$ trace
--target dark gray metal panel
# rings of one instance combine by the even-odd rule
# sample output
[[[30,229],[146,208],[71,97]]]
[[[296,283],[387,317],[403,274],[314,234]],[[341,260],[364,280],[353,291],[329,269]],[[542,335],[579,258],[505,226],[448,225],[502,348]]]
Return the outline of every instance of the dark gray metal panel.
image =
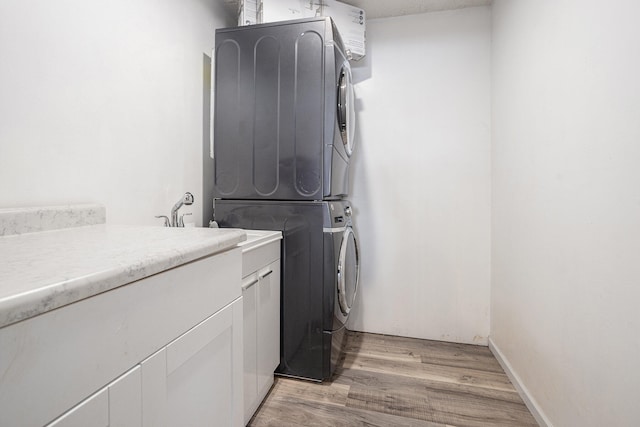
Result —
[[[234,194],[240,186],[240,150],[243,138],[241,124],[242,106],[240,98],[241,81],[240,70],[240,45],[235,41],[231,39],[222,41],[216,48],[215,59],[216,84],[214,90],[215,95],[214,134],[214,143],[215,185],[216,195],[225,196]],[[224,82],[222,85],[217,82]]]
[[[253,169],[254,173],[253,180],[255,190],[260,196],[269,197],[277,191],[279,184],[279,155],[280,143],[278,114],[280,102],[280,51],[280,41],[274,36],[264,36],[258,40],[255,46],[255,65],[254,69],[255,95],[253,131],[254,142],[253,147]]]
[[[272,230],[283,231],[282,251],[281,300],[281,362],[277,370],[280,374],[322,381],[331,375],[331,334],[324,333],[325,325],[331,324],[335,291],[333,270],[333,244],[326,246],[324,229],[325,221],[331,216],[328,212],[328,202],[312,202],[304,201],[292,202],[229,200],[216,200],[215,218],[221,227]]]
[[[334,155],[334,140],[340,137],[336,127],[337,99],[336,57],[344,61],[339,38],[329,18],[312,19],[218,30],[216,34],[215,121],[214,141],[216,157],[215,189],[217,198],[238,199],[303,200],[336,199],[347,194],[348,159]]]
[[[306,197],[323,198],[315,196],[322,191],[322,154],[324,150],[323,108],[324,88],[323,61],[324,56],[323,47],[323,35],[314,30],[309,30],[301,33],[295,43],[295,72],[293,84],[294,102],[293,108],[294,114],[294,154],[293,159],[294,177],[294,184],[297,193]]]
[[[270,230],[278,230],[283,232],[281,260],[282,265],[281,286],[281,362],[277,370],[279,374],[322,381],[329,378],[334,371],[337,355],[341,350],[340,340],[334,341],[334,333],[340,334],[345,326],[345,319],[335,316],[337,292],[337,272],[338,258],[345,226],[351,226],[351,219],[346,210],[350,203],[344,200],[325,202],[299,201],[272,201],[216,200],[215,219],[221,227]]]

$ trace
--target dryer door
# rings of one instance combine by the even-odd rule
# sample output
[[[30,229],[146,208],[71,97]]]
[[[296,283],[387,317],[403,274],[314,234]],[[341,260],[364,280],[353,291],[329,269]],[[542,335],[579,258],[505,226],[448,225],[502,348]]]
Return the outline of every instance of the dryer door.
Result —
[[[360,269],[358,244],[352,227],[347,227],[343,234],[338,261],[338,269],[337,273],[338,281],[338,303],[341,314],[346,317],[352,309],[358,289]]]
[[[351,70],[348,62],[345,62],[342,67],[338,85],[338,124],[345,150],[349,157],[353,152],[355,133],[355,98],[352,81]]]

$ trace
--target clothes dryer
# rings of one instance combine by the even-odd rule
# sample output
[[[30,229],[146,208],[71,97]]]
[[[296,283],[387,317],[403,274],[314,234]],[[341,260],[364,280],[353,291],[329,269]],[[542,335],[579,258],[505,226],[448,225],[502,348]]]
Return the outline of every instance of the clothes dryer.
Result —
[[[330,378],[334,372],[344,345],[346,323],[355,300],[359,279],[359,254],[357,240],[351,218],[351,207],[349,201],[300,202],[215,200],[215,219],[221,227],[272,230],[282,231],[281,302],[281,361],[276,373],[280,375],[322,381]]]
[[[347,197],[349,160],[353,148],[355,133],[354,94],[348,53],[331,18],[313,18],[216,30],[215,54],[214,159],[215,168],[214,197],[218,199],[293,200],[331,200]]]

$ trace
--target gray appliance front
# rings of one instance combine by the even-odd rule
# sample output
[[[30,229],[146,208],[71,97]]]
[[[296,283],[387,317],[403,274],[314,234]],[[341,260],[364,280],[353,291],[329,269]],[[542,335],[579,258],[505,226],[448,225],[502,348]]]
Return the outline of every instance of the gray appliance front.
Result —
[[[349,156],[353,145],[353,92],[350,79],[351,71],[338,33],[330,18],[311,19],[217,30],[215,58],[214,156],[215,170],[215,197],[223,199],[305,200],[331,200],[347,196]]]
[[[346,200],[320,202],[288,201],[215,200],[215,219],[222,228],[239,228],[283,231],[281,251],[281,361],[276,373],[282,375],[321,381],[329,379],[335,371],[339,356],[344,347],[346,315],[344,301],[351,309],[357,288],[358,261],[355,237],[351,232],[350,205]],[[345,292],[346,300],[342,301],[339,293],[341,271],[346,275]],[[336,317],[336,310],[342,311],[343,315]]]

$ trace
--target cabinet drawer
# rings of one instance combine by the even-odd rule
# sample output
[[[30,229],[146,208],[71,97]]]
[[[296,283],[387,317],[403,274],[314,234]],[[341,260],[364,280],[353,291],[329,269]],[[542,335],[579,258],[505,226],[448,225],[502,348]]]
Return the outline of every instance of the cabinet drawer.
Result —
[[[258,245],[246,248],[243,248],[242,261],[242,276],[243,278],[255,272],[265,266],[280,258],[280,238],[276,239],[278,240],[268,241]]]
[[[73,408],[62,416],[47,426],[48,427],[141,427],[142,414],[141,401],[141,376],[140,367],[137,366],[109,385]]]

